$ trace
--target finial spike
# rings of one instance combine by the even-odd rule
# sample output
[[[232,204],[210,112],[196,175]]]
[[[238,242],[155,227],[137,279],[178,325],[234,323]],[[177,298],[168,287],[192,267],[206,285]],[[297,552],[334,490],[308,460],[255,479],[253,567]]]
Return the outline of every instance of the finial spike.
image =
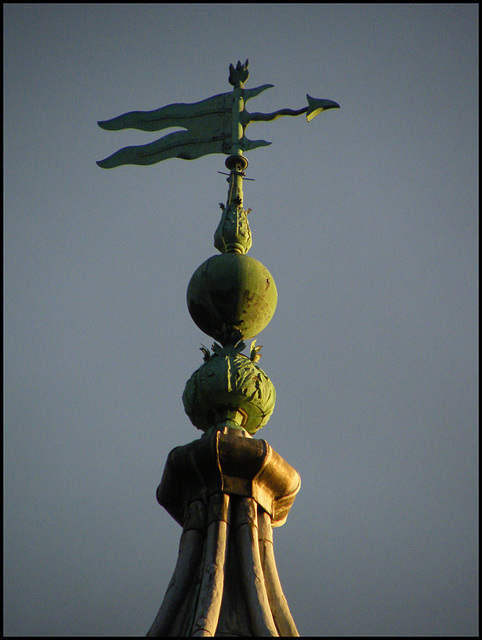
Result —
[[[249,60],[247,59],[243,66],[239,60],[236,67],[236,69],[231,63],[229,66],[229,70],[230,72],[228,80],[231,85],[235,86],[242,86],[247,80],[249,76],[248,66]]]

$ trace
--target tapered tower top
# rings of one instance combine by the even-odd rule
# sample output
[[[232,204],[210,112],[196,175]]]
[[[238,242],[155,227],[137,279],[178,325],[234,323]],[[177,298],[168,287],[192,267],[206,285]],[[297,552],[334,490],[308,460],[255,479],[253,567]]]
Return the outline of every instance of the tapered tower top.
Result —
[[[253,240],[244,203],[243,184],[248,163],[244,153],[272,143],[262,140],[248,140],[245,132],[250,123],[306,113],[308,122],[320,112],[340,105],[332,101],[308,98],[308,106],[298,110],[282,109],[272,113],[248,113],[245,103],[273,85],[244,89],[249,74],[247,62],[229,66],[229,81],[234,90],[191,104],[175,103],[150,112],[131,112],[98,124],[106,130],[133,128],[154,132],[177,125],[185,131],[168,134],[152,143],[123,148],[97,163],[105,169],[127,164],[150,165],[169,158],[193,159],[212,153],[225,153],[228,171],[228,194],[214,238],[214,247],[219,253],[206,259],[191,277],[187,291],[187,303],[190,315],[198,327],[216,341],[210,350],[202,345],[203,362],[187,381],[182,397],[185,410],[193,425],[204,433],[199,439],[170,452],[156,496],[159,502],[183,528],[178,559],[170,585],[148,636],[299,636],[282,590],[274,561],[272,527],[283,525],[301,485],[300,475],[265,441],[251,437],[267,423],[274,409],[276,396],[274,385],[259,365],[261,347],[253,340],[247,355],[245,339],[254,338],[268,325],[276,309],[277,291],[273,276],[262,263],[247,255]]]

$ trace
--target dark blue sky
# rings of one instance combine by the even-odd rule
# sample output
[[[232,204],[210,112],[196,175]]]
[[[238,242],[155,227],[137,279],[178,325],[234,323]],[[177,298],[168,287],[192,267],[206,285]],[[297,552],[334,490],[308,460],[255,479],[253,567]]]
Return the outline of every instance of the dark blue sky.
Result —
[[[478,211],[478,7],[474,4],[8,4],[4,5],[4,188],[4,374],[4,536],[5,635],[129,636],[147,633],[172,575],[181,529],[154,500],[168,451],[200,436],[184,413],[181,398],[185,383],[202,361],[199,345],[213,342],[191,322],[184,296],[194,269],[215,252],[212,240],[226,195],[224,156],[210,155],[192,162],[174,159],[149,167],[126,166],[104,171],[94,163],[125,145],[149,143],[157,134],[136,131],[106,132],[95,123],[132,110],[151,110],[175,102],[194,102],[228,90],[228,64],[250,59],[248,87],[276,85],[249,103],[251,112],[305,107],[305,94],[335,100],[342,106],[308,122],[302,117],[252,124],[248,136],[273,141],[273,145],[246,153],[250,162],[244,192],[254,239],[250,254],[266,265],[276,281],[279,299],[275,317],[257,340],[263,346],[261,366],[276,386],[277,404],[269,423],[258,434],[301,473],[302,485],[286,524],[274,532],[277,569],[301,635],[477,635]]]

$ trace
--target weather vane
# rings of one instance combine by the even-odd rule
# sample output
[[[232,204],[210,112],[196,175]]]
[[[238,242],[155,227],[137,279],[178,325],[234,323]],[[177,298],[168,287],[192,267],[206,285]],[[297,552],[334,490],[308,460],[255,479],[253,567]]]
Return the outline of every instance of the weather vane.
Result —
[[[264,140],[249,140],[244,133],[250,123],[306,113],[308,122],[324,110],[340,106],[334,101],[308,97],[308,106],[298,110],[281,109],[272,113],[248,113],[245,103],[273,85],[243,89],[249,74],[247,62],[230,65],[229,82],[235,89],[193,104],[172,104],[150,112],[134,111],[98,124],[106,130],[133,128],[152,132],[172,127],[184,128],[145,145],[125,147],[96,164],[109,169],[125,164],[150,165],[169,158],[194,159],[212,153],[227,154],[225,164],[230,171],[227,202],[214,235],[214,245],[220,253],[209,258],[195,270],[186,291],[189,314],[200,329],[216,340],[211,351],[202,345],[203,362],[186,383],[182,398],[185,411],[193,425],[204,432],[201,438],[172,450],[168,457],[160,485],[157,490],[157,500],[183,528],[175,571],[159,610],[147,635],[160,637],[173,636],[299,636],[280,583],[274,558],[272,528],[283,525],[301,485],[300,474],[264,441],[251,437],[267,423],[274,409],[276,394],[274,385],[259,365],[261,347],[253,340],[246,356],[244,339],[256,337],[269,323],[277,306],[277,291],[274,278],[262,263],[247,255],[252,243],[247,215],[250,210],[244,210],[242,185],[248,163],[243,152],[271,144]]]
[[[248,60],[243,64],[230,65],[229,83],[234,87],[233,91],[220,94],[195,103],[176,103],[151,111],[133,111],[109,120],[97,122],[101,128],[113,131],[131,128],[146,131],[158,131],[172,127],[182,127],[185,131],[170,133],[154,142],[142,145],[125,147],[97,163],[102,168],[112,168],[126,164],[149,165],[174,157],[190,160],[214,153],[243,156],[242,152],[271,144],[264,140],[249,140],[244,133],[251,122],[262,121],[271,121],[283,116],[296,116],[305,113],[308,122],[321,112],[333,108],[340,108],[336,102],[324,99],[315,99],[307,94],[308,106],[298,110],[281,109],[272,113],[249,113],[246,109],[247,101],[275,85],[267,84],[251,89],[245,89],[244,84],[249,77]]]

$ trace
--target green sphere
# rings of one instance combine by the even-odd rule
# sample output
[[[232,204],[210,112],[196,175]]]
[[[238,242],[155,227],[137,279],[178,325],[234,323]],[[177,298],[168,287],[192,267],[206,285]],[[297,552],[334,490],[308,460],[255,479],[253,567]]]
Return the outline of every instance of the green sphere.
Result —
[[[208,258],[195,272],[189,283],[187,293],[187,305],[192,319],[201,330],[223,344],[235,344],[238,340],[255,337],[266,327],[275,312],[277,301],[277,292],[274,280],[269,271],[257,260],[244,254],[232,253],[225,253]]]
[[[233,351],[210,357],[191,377],[186,384],[182,398],[185,410],[191,421],[198,429],[205,431],[216,425],[219,421],[237,413],[243,416],[240,426],[252,435],[267,423],[274,409],[276,397],[275,387],[263,370],[246,356]]]

